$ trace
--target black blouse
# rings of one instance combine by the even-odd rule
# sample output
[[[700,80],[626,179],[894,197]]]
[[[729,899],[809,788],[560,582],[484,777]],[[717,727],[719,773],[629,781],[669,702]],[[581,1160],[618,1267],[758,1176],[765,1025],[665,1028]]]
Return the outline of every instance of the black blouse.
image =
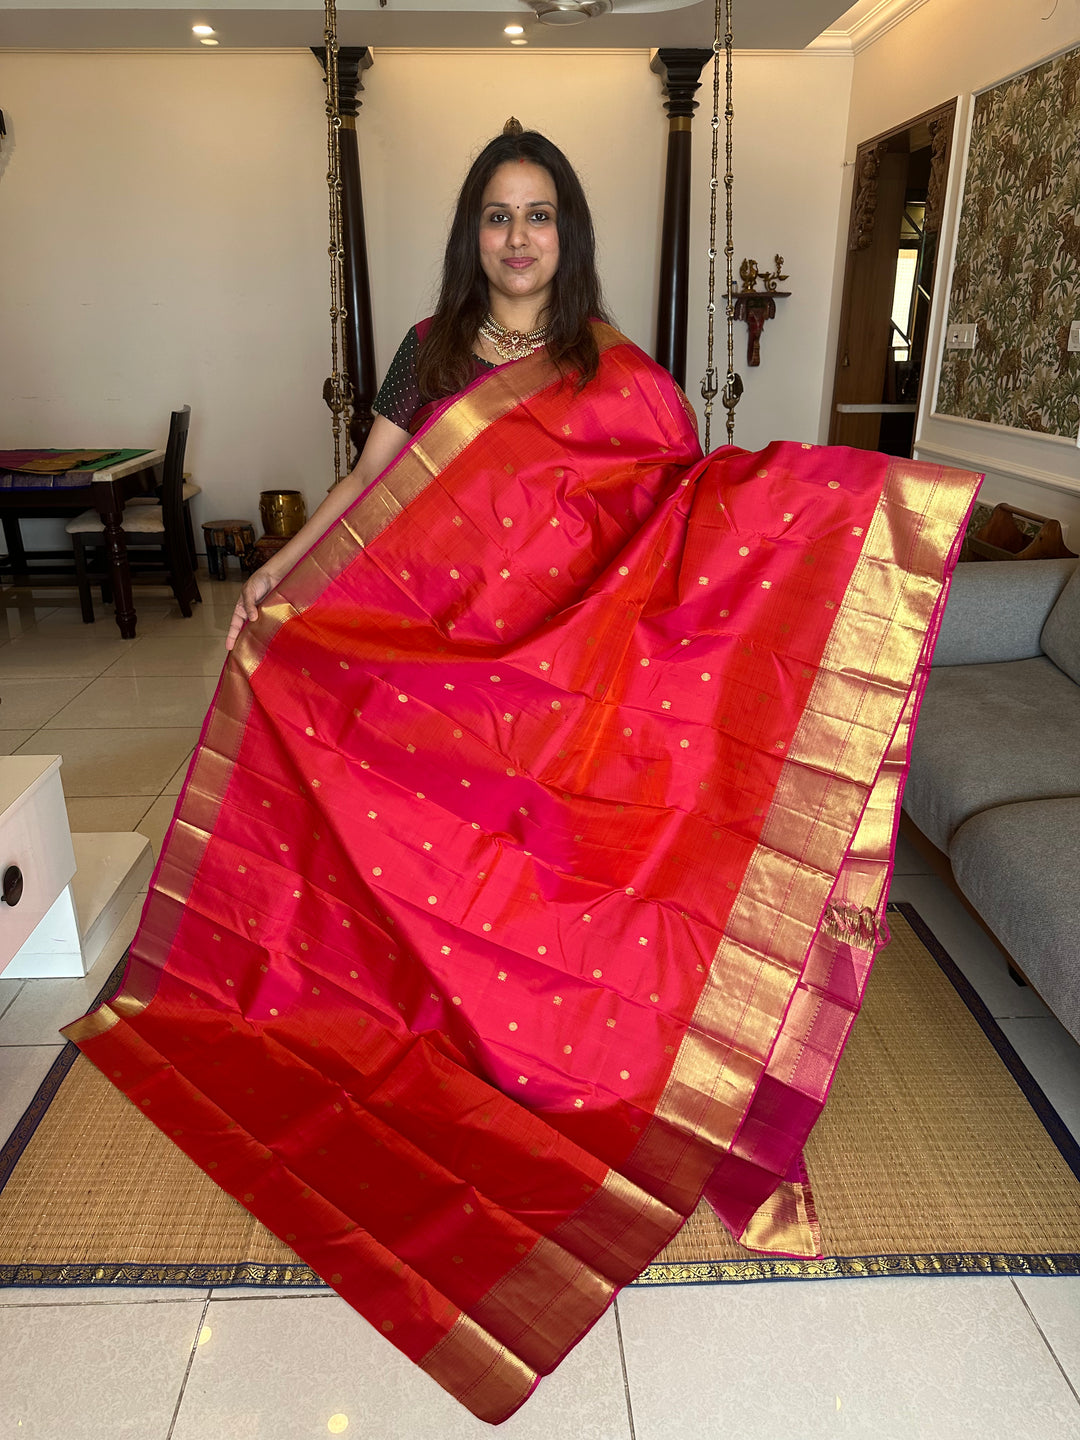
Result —
[[[417,380],[417,364],[420,345],[420,337],[417,327],[413,325],[399,347],[372,406],[372,413],[384,417],[407,432],[413,418],[425,402],[420,392]],[[478,374],[496,368],[492,363],[473,355]]]

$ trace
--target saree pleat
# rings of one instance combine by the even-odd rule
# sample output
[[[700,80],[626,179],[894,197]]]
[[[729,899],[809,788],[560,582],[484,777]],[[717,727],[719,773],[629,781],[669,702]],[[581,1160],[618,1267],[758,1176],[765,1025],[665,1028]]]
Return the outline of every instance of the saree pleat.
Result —
[[[701,458],[687,404],[669,377],[609,327],[599,327],[601,374],[579,394],[538,355],[494,371],[435,414],[412,444],[278,587],[230,656],[163,850],[120,995],[64,1032],[167,1134],[404,1351],[483,1419],[505,1419],[675,1233],[703,1194],[744,1244],[784,1254],[817,1253],[816,1215],[800,1151],[821,1110],[883,934],[884,899],[911,732],[975,476],[886,457],[788,443]]]

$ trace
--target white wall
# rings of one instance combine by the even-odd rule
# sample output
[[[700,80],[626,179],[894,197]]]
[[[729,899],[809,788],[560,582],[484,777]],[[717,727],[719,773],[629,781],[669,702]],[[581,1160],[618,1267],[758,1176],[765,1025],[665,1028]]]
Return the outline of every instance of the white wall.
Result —
[[[0,92],[9,132],[0,155],[0,445],[162,445],[171,408],[190,402],[193,415],[187,464],[207,490],[204,517],[255,516],[258,490],[270,486],[319,488],[315,478],[327,466],[328,440],[320,389],[327,365],[323,323],[327,302],[323,135],[318,68],[311,55],[21,54],[0,54]]]
[[[160,445],[171,407],[188,401],[193,412],[188,465],[204,488],[195,517],[256,516],[260,488],[297,487],[316,505],[332,475],[329,417],[319,394],[328,366],[324,111],[320,72],[309,52],[53,53],[0,51],[0,89],[9,131],[0,159],[0,445]],[[530,52],[380,52],[366,78],[359,132],[380,373],[409,325],[431,310],[450,208],[469,160],[512,112],[562,145],[579,170],[594,209],[606,295],[618,324],[647,349],[652,349],[667,122],[647,52]],[[760,370],[745,365],[745,326],[737,325],[737,364],[747,383],[736,440],[755,449],[774,436],[818,437],[851,62],[832,55],[738,56],[736,261],[751,253],[767,269],[777,249],[785,256],[793,294],[764,332]],[[710,88],[704,85],[695,130],[695,236],[688,390],[696,404],[704,360]],[[713,443],[724,438],[720,413]]]
[[[928,348],[928,363],[934,366],[923,386],[924,402],[918,425],[917,453],[923,457],[987,472],[980,498],[990,505],[1003,501],[1062,520],[1069,528],[1070,547],[1080,551],[1080,448],[1067,441],[931,413],[961,191],[971,95],[1080,42],[1080,0],[1058,0],[1056,7],[1040,0],[929,0],[855,57],[846,158],[853,159],[857,145],[958,94],[961,99],[947,210],[942,233],[942,253]]]
[[[832,369],[828,356],[838,219],[843,206],[843,147],[850,93],[852,57],[810,52],[738,53],[735,58],[734,261],[736,286],[740,261],[749,255],[765,270],[772,270],[775,252],[782,254],[790,298],[777,300],[777,317],[764,325],[759,368],[747,367],[747,326],[735,324],[735,367],[746,387],[736,415],[736,444],[757,450],[773,439],[826,440],[822,395],[831,391]],[[700,412],[700,380],[705,368],[705,348],[711,95],[703,85],[694,138],[694,228],[687,391]],[[721,183],[718,222],[717,293],[721,302],[725,283],[723,193]],[[726,320],[720,307],[717,314],[717,357],[721,374],[726,370]],[[712,445],[724,442],[724,412],[716,402]],[[721,130],[720,177],[724,166]]]
[[[853,159],[857,143],[886,131],[960,93],[980,90],[1080,41],[1080,0],[1013,0],[927,0],[857,56],[852,87],[847,159]]]

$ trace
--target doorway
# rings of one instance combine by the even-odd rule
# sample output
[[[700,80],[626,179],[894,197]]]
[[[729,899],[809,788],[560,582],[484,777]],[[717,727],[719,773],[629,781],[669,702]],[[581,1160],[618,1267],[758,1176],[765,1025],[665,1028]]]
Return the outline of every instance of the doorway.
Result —
[[[939,235],[950,160],[956,100],[913,119],[894,130],[858,145],[828,443],[910,456],[921,389],[925,374],[927,328],[937,268]]]

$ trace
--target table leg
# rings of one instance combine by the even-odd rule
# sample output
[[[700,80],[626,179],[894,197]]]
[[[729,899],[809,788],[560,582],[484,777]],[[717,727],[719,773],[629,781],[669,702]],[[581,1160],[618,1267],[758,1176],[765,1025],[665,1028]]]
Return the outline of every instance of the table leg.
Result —
[[[100,488],[112,492],[99,503],[99,511],[103,521],[105,546],[109,561],[116,622],[123,638],[135,638],[137,617],[134,605],[126,542],[121,523],[123,508],[123,496],[115,493],[113,487],[102,484]]]
[[[2,521],[9,565],[13,573],[13,584],[29,584],[26,557],[21,535],[20,521],[17,515],[3,514]]]

